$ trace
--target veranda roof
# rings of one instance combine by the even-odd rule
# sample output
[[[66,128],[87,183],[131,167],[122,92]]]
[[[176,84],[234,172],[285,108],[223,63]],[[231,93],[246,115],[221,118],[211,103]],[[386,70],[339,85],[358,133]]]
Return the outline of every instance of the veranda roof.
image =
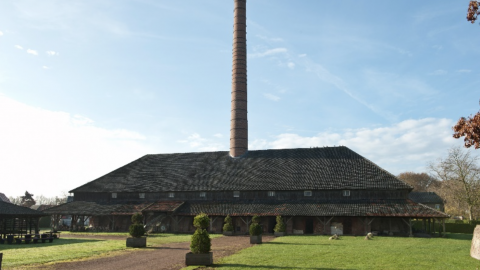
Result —
[[[37,217],[46,216],[46,214],[42,212],[25,207],[2,201],[0,201],[0,216],[11,217]]]

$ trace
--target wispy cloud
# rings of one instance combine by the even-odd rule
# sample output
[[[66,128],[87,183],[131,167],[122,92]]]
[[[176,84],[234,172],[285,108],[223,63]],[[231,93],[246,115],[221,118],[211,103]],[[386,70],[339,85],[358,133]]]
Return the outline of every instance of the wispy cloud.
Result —
[[[347,129],[340,132],[323,132],[311,137],[302,136],[298,134],[290,133],[281,134],[275,137],[271,140],[259,139],[252,141],[249,145],[249,149],[277,149],[318,147],[340,145],[346,146],[375,162],[393,173],[398,173],[409,170],[418,171],[424,170],[429,161],[433,161],[444,154],[443,151],[455,145],[462,145],[461,141],[452,138],[452,134],[451,127],[454,123],[454,121],[447,119],[425,118],[416,120],[406,120],[386,127],[354,129]],[[398,164],[406,164],[407,167],[398,167]]]
[[[286,52],[289,51],[285,48],[273,48],[275,49],[270,49],[263,52],[259,52],[250,54],[247,56],[250,56],[252,58],[259,58],[273,55],[278,54],[288,53]]]
[[[219,133],[212,135],[217,138],[223,138],[223,134]]]
[[[3,36],[4,34],[1,30],[0,32],[0,36]]]
[[[273,42],[281,42],[284,40],[281,38],[272,38],[261,35],[257,35],[257,37],[263,40]]]
[[[448,73],[447,71],[440,69],[438,70],[436,70],[432,72],[428,73],[428,75],[444,75]]]
[[[42,66],[43,69],[50,69],[50,67],[43,65],[45,66]]]
[[[295,67],[295,63],[291,62],[290,61],[287,65],[290,69],[294,69]]]
[[[280,97],[274,95],[269,93],[264,93],[263,96],[268,99],[276,102],[280,100]]]
[[[307,56],[307,54],[302,54],[298,55],[298,57],[302,58]]]
[[[23,47],[19,45],[15,45],[15,48],[22,50],[23,50]]]
[[[30,54],[37,56],[38,54],[39,53],[35,50],[31,49],[27,49],[27,53]]]
[[[47,55],[52,56],[57,56],[60,54],[58,52],[52,51],[46,51]]]
[[[217,151],[226,149],[223,144],[218,142],[214,139],[209,139],[202,137],[200,134],[196,133],[191,133],[187,138],[182,140],[178,140],[179,143],[188,144],[190,148],[192,148],[196,150],[205,151]],[[216,135],[215,133],[214,137],[218,138],[222,138],[221,137],[215,136]]]
[[[456,71],[459,73],[471,73],[472,71],[468,69],[461,69]]]

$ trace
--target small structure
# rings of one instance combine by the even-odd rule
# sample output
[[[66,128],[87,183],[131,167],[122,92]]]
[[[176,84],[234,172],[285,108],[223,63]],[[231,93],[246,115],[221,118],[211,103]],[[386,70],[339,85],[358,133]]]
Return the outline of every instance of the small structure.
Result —
[[[4,237],[8,234],[17,234],[21,235],[26,234],[32,234],[32,230],[36,234],[40,233],[38,224],[41,217],[47,215],[42,212],[25,207],[2,201],[0,201],[0,234]]]
[[[445,208],[443,199],[439,195],[434,192],[411,192],[407,195],[411,201],[430,207],[438,211],[443,212]],[[432,217],[423,217],[419,218],[423,223],[423,231],[426,233],[436,233],[435,228],[435,222],[443,222],[445,220]],[[446,230],[443,228],[444,232]],[[443,223],[443,227],[444,227],[444,223]]]

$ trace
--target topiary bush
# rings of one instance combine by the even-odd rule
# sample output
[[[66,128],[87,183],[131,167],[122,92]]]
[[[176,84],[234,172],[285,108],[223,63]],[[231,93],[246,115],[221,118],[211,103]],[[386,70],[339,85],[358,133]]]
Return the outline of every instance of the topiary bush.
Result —
[[[276,216],[276,224],[274,228],[274,231],[277,232],[284,232],[286,231],[286,227],[281,216]]]
[[[211,241],[208,233],[206,229],[209,225],[210,220],[207,214],[202,213],[202,214],[197,215],[194,219],[193,225],[197,228],[195,232],[192,237],[190,248],[192,253],[196,254],[203,253],[209,253],[211,249]]]
[[[141,213],[137,213],[132,216],[131,220],[133,224],[131,226],[130,224],[129,231],[130,235],[135,238],[139,238],[143,236],[145,233],[145,229],[142,223],[143,223],[143,216]]]
[[[256,236],[261,235],[263,231],[261,226],[259,223],[260,219],[258,216],[254,216],[253,218],[252,216],[252,223],[249,228],[249,232],[251,236]]]
[[[234,227],[233,229],[232,219],[228,214],[227,216],[224,220],[225,223],[223,227],[223,231],[233,231]]]

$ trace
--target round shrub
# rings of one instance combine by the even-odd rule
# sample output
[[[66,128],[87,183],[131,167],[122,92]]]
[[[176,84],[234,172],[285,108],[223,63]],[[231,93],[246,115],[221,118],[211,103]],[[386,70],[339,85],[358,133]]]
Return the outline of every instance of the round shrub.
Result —
[[[276,219],[276,224],[274,228],[274,231],[277,232],[285,232],[286,228],[286,227],[281,216],[277,216]]]
[[[198,215],[194,218],[194,220],[193,225],[198,229],[205,229],[209,226],[210,220],[207,214],[202,213]]]
[[[143,222],[143,215],[141,213],[137,213],[133,215],[132,216],[131,220],[133,224],[142,224]]]
[[[256,215],[252,217],[252,223],[259,223],[260,222],[260,218]]]
[[[262,230],[263,231],[261,226],[259,226],[261,225],[257,223],[253,223],[250,225],[249,232],[251,236],[257,236],[262,234]]]
[[[137,238],[142,237],[145,233],[144,225],[136,223],[138,224],[134,224],[130,225],[129,230],[130,235],[133,237]]]
[[[211,249],[211,241],[208,233],[207,230],[198,228],[192,236],[190,248],[192,253],[196,254],[203,253],[209,253]]]
[[[225,223],[223,227],[223,231],[233,231],[233,228],[232,219],[228,214],[227,216],[224,220]]]

